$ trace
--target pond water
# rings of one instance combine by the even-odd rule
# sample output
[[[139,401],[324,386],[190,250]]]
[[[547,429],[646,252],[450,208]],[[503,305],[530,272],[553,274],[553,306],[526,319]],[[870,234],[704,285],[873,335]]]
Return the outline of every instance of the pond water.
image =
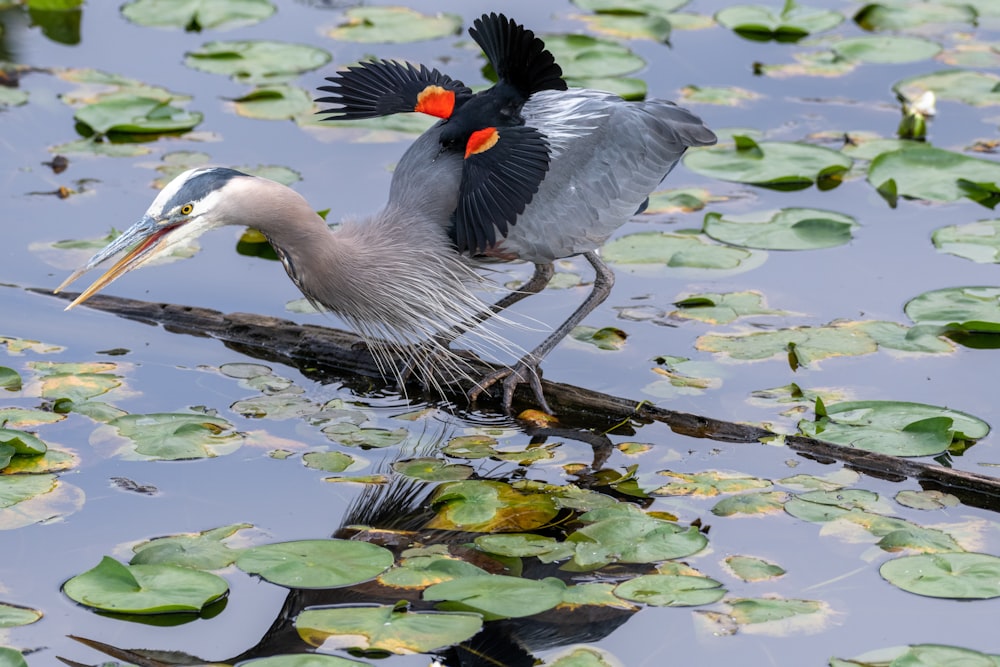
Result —
[[[176,462],[140,460],[109,425],[74,411],[59,423],[27,426],[53,448],[71,451],[78,459],[58,480],[73,491],[48,513],[20,520],[17,508],[0,519],[0,601],[43,611],[39,622],[0,632],[0,644],[23,650],[31,667],[58,665],[57,656],[92,665],[108,658],[68,638],[72,634],[124,648],[181,651],[208,661],[228,662],[258,644],[281,611],[289,590],[229,568],[223,573],[231,589],[224,609],[208,618],[179,623],[99,615],[62,595],[60,584],[110,556],[126,563],[140,540],[246,522],[238,546],[327,537],[349,522],[364,485],[323,481],[331,474],[302,465],[304,452],[339,451],[354,457],[346,476],[391,474],[394,460],[438,455],[434,448],[456,436],[489,433],[509,449],[523,450],[533,441],[516,420],[487,412],[460,419],[439,406],[409,422],[399,417],[428,406],[393,394],[359,395],[339,383],[318,383],[291,367],[271,365],[309,404],[363,409],[370,427],[407,430],[403,443],[380,449],[349,447],[326,436],[323,421],[289,413],[248,417],[233,405],[268,393],[236,377],[239,363],[260,363],[209,338],[184,335],[81,307],[64,313],[64,301],[26,288],[52,289],[91,252],[52,249],[54,240],[97,238],[130,225],[147,208],[164,154],[201,150],[214,165],[286,165],[302,175],[294,187],[331,220],[374,212],[384,202],[392,167],[412,137],[397,133],[382,141],[361,141],[352,133],[238,116],[231,103],[252,86],[184,66],[184,55],[212,40],[277,40],[311,45],[331,53],[332,62],[291,80],[311,92],[326,74],[369,55],[423,62],[471,85],[483,85],[482,59],[461,35],[393,45],[335,40],[324,34],[344,21],[345,3],[285,2],[263,23],[201,33],[131,24],[113,2],[83,6],[77,43],[63,43],[44,34],[20,5],[0,10],[0,59],[30,67],[19,78],[28,103],[0,108],[0,199],[3,205],[0,294],[5,312],[0,336],[43,343],[0,361],[26,378],[23,390],[6,392],[0,408],[52,409],[57,393],[47,390],[36,362],[111,362],[120,385],[96,399],[132,415],[201,412],[227,419],[243,445],[226,455]],[[997,426],[995,379],[1000,373],[1000,352],[959,346],[947,354],[877,352],[860,356],[836,355],[793,371],[785,356],[745,363],[695,348],[700,337],[860,319],[910,324],[902,306],[923,292],[950,287],[999,285],[998,267],[939,252],[930,241],[934,229],[997,217],[967,198],[949,204],[903,199],[892,209],[866,179],[860,162],[839,187],[785,192],[715,179],[680,164],[663,187],[703,188],[719,199],[703,210],[638,216],[615,234],[700,229],[706,211],[729,215],[793,207],[825,209],[856,218],[851,242],[822,250],[759,252],[752,268],[726,271],[617,264],[615,291],[585,324],[619,327],[629,334],[623,350],[607,351],[567,339],[545,360],[545,378],[731,422],[763,422],[780,432],[794,432],[797,416],[781,416],[784,406],[750,400],[751,392],[796,383],[804,389],[838,392],[844,400],[910,401],[953,408]],[[637,613],[536,628],[548,616],[530,617],[511,634],[541,659],[580,641],[599,648],[625,665],[817,665],[884,647],[933,642],[1000,654],[995,628],[1000,598],[960,602],[905,593],[879,577],[879,566],[894,555],[874,546],[879,537],[849,522],[816,523],[781,513],[725,518],[710,511],[723,496],[656,495],[645,509],[673,514],[684,528],[696,520],[709,529],[709,547],[681,560],[727,587],[727,599],[773,597],[821,601],[824,610],[781,624],[747,624],[730,634],[703,612],[723,612],[723,603],[677,608],[645,606]],[[950,67],[931,58],[900,64],[862,63],[843,76],[755,76],[753,63],[780,64],[829,44],[828,38],[866,35],[851,19],[861,3],[822,0],[810,4],[848,17],[840,26],[795,44],[746,40],[720,25],[672,32],[669,45],[639,38],[622,41],[647,64],[638,72],[651,97],[679,99],[684,85],[739,87],[757,95],[739,105],[689,104],[713,129],[748,128],[770,141],[810,141],[840,150],[835,134],[868,132],[892,139],[902,114],[891,87],[897,81]],[[79,88],[48,71],[65,67],[98,69],[189,95],[204,119],[194,133],[151,140],[148,155],[118,158],[69,153],[70,169],[56,175],[47,165],[55,146],[78,139],[72,108],[59,97]],[[300,296],[278,263],[235,253],[240,230],[228,228],[203,237],[195,257],[131,274],[106,291],[114,296],[281,317],[339,327],[334,316],[288,313],[285,305]],[[610,435],[616,448],[603,468],[621,474],[634,465],[640,488],[649,492],[667,483],[661,472],[725,471],[774,481],[797,474],[825,476],[843,467],[802,458],[779,444],[733,444],[678,436],[662,424],[634,425],[634,432]],[[893,502],[894,494],[920,485],[862,477],[851,485],[880,494],[880,511],[925,527],[941,527],[967,551],[1000,555],[996,513],[964,504],[925,512]],[[477,1],[412,4],[419,12],[454,11],[466,26],[483,13],[500,8],[540,34],[595,33],[579,17],[590,12],[567,2],[508,1],[501,8]],[[584,261],[559,263],[561,272],[578,273],[587,286],[548,290],[519,304],[513,318],[525,326],[504,331],[520,346],[531,347],[582,300],[592,278]],[[489,458],[466,461],[480,477],[567,485],[592,457],[589,445],[552,438],[553,458],[522,466]],[[756,291],[782,316],[751,316],[727,325],[621,315],[671,312],[678,297]],[[997,143],[998,108],[940,100],[928,135],[934,146],[960,152],[978,140]],[[926,24],[906,31],[950,47],[1000,40],[1000,17],[969,24]],[[1000,459],[993,433],[963,452],[937,459],[962,470],[995,476]],[[736,578],[722,563],[731,555],[749,555],[779,564],[788,574],[755,584]],[[678,370],[711,379],[705,390],[669,388],[653,369],[664,354],[701,362]],[[695,0],[679,11],[709,17],[736,2]],[[498,282],[528,278],[530,266],[505,266]],[[386,665],[427,665],[428,656],[392,656]],[[64,200],[50,194],[62,185],[80,191]],[[774,490],[797,494],[802,488],[777,485]],[[630,441],[651,445],[634,453]]]

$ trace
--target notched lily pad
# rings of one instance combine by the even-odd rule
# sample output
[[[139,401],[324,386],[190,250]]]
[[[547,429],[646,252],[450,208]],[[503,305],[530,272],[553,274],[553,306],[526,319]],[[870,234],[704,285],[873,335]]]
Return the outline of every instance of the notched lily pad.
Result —
[[[1000,75],[989,72],[963,69],[952,69],[906,78],[893,85],[893,91],[902,99],[918,99],[929,90],[940,100],[956,101],[976,106],[1000,105]]]
[[[242,41],[215,41],[204,44],[197,50],[188,53],[184,61],[185,65],[197,70],[229,76],[240,82],[256,84],[283,83],[296,75],[323,67],[331,60],[330,54],[321,49],[307,45],[264,40],[246,40]]]
[[[699,235],[656,232],[640,232],[618,238],[606,244],[603,250],[603,257],[611,263],[632,265],[661,264],[671,269],[743,270],[752,268],[764,260],[766,256],[743,249],[705,242]]]
[[[903,590],[923,596],[952,599],[987,599],[1000,597],[1000,557],[979,553],[957,552],[951,553],[921,554],[901,557],[888,561],[881,566],[879,572],[885,580]]]
[[[743,291],[741,292],[692,294],[679,299],[672,304],[677,308],[669,314],[674,318],[696,320],[711,324],[728,324],[742,317],[759,316],[781,316],[791,314],[786,311],[770,309],[766,307],[764,296],[757,291]]]
[[[964,665],[968,667],[994,667],[1000,660],[1000,655],[990,655],[969,649],[960,647],[935,644],[917,644],[913,645],[877,649],[849,659],[832,658],[829,663],[830,667],[856,667],[860,665],[871,665],[875,667],[899,665],[903,666],[907,665],[937,667],[945,667],[951,665]]]
[[[73,117],[91,132],[99,135],[122,134],[148,135],[185,132],[194,128],[204,119],[200,112],[191,112],[172,105],[168,102],[152,98],[122,95],[124,96],[109,96],[78,109]]]
[[[712,212],[705,215],[703,231],[713,239],[732,245],[769,250],[807,250],[834,247],[848,243],[852,240],[852,232],[859,227],[854,218],[843,214],[818,209],[796,208],[787,208],[774,211],[757,212],[738,215],[728,215]]]
[[[129,564],[169,564],[201,570],[213,570],[225,568],[233,563],[239,555],[240,551],[227,545],[225,541],[240,531],[252,528],[251,524],[242,523],[230,525],[195,533],[161,537],[143,542],[133,547],[134,555]]]
[[[228,593],[228,585],[224,579],[213,574],[172,565],[140,565],[126,566],[107,556],[96,567],[65,582],[63,592],[69,597],[80,604],[103,611],[128,614],[195,613]]]
[[[942,327],[945,333],[993,335],[1000,333],[1000,287],[984,286],[969,286],[948,288],[926,292],[913,298],[904,305],[904,313],[919,326]]]
[[[556,516],[558,509],[550,496],[542,493],[528,493],[520,491],[503,482],[488,480],[475,480],[446,483],[438,487],[431,499],[431,507],[437,514],[428,524],[429,528],[449,530],[463,530],[473,532],[487,532],[532,530],[546,524]]]
[[[664,470],[657,473],[675,480],[658,488],[651,493],[658,495],[708,497],[726,493],[739,493],[750,490],[770,488],[772,484],[769,480],[746,476],[741,474],[718,471],[709,471],[698,473],[686,473]]]
[[[656,574],[638,576],[619,584],[615,589],[615,595],[625,599],[654,606],[698,606],[712,603],[721,599],[727,592],[719,581],[706,577],[697,576]]]
[[[550,609],[561,603],[566,586],[562,581],[552,578],[539,581],[504,575],[486,575],[455,579],[428,587],[423,594],[424,600],[437,601],[440,609],[477,612],[484,614],[487,619],[514,618],[530,616]]]
[[[327,650],[342,649],[355,649],[365,651],[382,651],[399,654],[426,653],[462,642],[478,633],[482,626],[482,616],[472,613],[417,612],[388,606],[362,607],[350,607],[306,609],[295,618],[295,629],[306,644]]]
[[[980,263],[1000,263],[1000,219],[992,219],[957,225],[951,225],[939,228],[932,233],[932,240],[936,248],[941,252],[954,255]]]
[[[466,479],[472,475],[474,470],[470,465],[450,464],[436,458],[418,458],[394,462],[392,466],[394,470],[404,476],[425,481],[450,481]]]
[[[237,567],[248,573],[258,575],[270,582],[290,588],[303,589],[331,588],[351,585],[372,579],[392,565],[394,557],[391,551],[377,545],[358,541],[334,539],[324,540],[303,540],[271,544],[247,549],[240,554],[236,561]]]
[[[135,24],[153,27],[167,27],[180,28],[193,32],[199,32],[204,29],[226,29],[249,25],[262,21],[270,16],[276,11],[276,7],[268,0],[132,0],[121,7],[122,16]]]
[[[776,11],[770,7],[755,5],[738,5],[728,7],[718,12],[715,16],[716,21],[743,37],[756,41],[796,42],[811,34],[832,29],[845,20],[842,14],[828,10],[801,6],[792,0],[786,0],[781,10]]]
[[[462,26],[462,18],[456,14],[444,13],[426,15],[405,7],[391,6],[373,7],[351,7],[345,11],[345,21],[326,34],[331,38],[344,41],[368,43],[398,43],[430,40],[458,34]]]
[[[762,559],[748,556],[735,555],[726,557],[725,564],[734,575],[744,581],[751,582],[772,580],[784,575],[787,571],[778,565]]]
[[[868,170],[868,180],[891,205],[895,207],[898,196],[940,202],[947,202],[968,198],[990,208],[1000,202],[1000,166],[997,162],[973,157],[925,145],[916,145],[907,148],[882,154],[872,160]]]
[[[0,602],[0,629],[28,625],[41,619],[43,615],[42,612],[31,608],[8,603]]]
[[[128,441],[124,446],[117,447],[114,453],[127,458],[146,460],[178,460],[207,458],[229,454],[241,446],[243,439],[228,421],[219,417],[193,413],[157,413],[153,414],[131,414],[112,419],[107,425]],[[94,436],[98,441],[112,439],[100,430]]]
[[[832,43],[831,48],[842,57],[852,60],[864,62],[889,64],[913,62],[934,57],[941,51],[941,46],[935,42],[917,37],[895,36],[884,36],[880,35],[845,39]]]
[[[745,183],[780,190],[797,190],[807,188],[814,184],[824,190],[833,188],[840,184],[843,176],[853,164],[852,160],[838,151],[815,145],[786,142],[764,141],[759,142],[746,135],[734,135],[734,143],[689,152],[684,159],[685,166],[699,174],[724,180]]]

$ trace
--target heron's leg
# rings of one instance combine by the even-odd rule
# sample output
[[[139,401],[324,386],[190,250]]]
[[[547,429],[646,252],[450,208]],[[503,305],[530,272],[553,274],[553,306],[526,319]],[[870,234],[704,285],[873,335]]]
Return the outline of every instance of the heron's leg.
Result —
[[[514,391],[519,383],[530,382],[540,407],[547,412],[551,412],[544,397],[541,387],[539,365],[548,353],[575,327],[608,297],[614,284],[614,273],[595,252],[591,251],[583,254],[595,270],[595,280],[590,294],[572,314],[536,348],[522,358],[511,368],[501,369],[485,376],[469,394],[470,399],[474,401],[485,390],[497,382],[503,379],[503,405],[506,410],[510,410]]]

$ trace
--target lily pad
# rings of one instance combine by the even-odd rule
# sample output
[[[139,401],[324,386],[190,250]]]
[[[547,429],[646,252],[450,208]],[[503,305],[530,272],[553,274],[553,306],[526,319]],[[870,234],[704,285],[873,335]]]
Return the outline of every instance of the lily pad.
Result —
[[[566,585],[557,579],[534,580],[502,575],[486,575],[455,579],[428,587],[423,593],[424,600],[439,601],[438,608],[450,610],[475,611],[484,614],[487,620],[502,618],[517,618],[534,615],[555,607],[561,602]]]
[[[684,165],[699,174],[724,180],[745,183],[781,190],[800,190],[816,184],[823,190],[838,186],[842,177],[853,164],[852,160],[838,151],[813,145],[785,142],[756,141],[744,135],[735,135],[735,144],[718,146],[690,152],[684,158]]]
[[[969,286],[948,288],[926,292],[913,298],[905,304],[904,311],[909,318],[919,325],[956,326],[970,332],[995,334],[1000,332],[1000,287],[984,286]]]
[[[735,555],[726,558],[724,562],[736,577],[744,581],[750,582],[772,580],[782,576],[786,573],[785,569],[775,564],[759,558]]]
[[[747,250],[704,242],[702,238],[694,234],[681,234],[658,232],[641,232],[617,238],[609,243],[603,248],[603,255],[606,260],[615,264],[662,264],[668,268],[687,269],[732,270],[749,266],[756,255]]]
[[[353,457],[345,453],[334,451],[328,451],[320,452],[309,452],[303,455],[303,462],[307,467],[328,472],[342,472],[351,466],[356,461]]]
[[[52,473],[40,474],[8,474],[0,475],[0,530],[11,530],[42,522],[50,522],[78,511],[84,504],[85,496],[82,490],[59,479]]]
[[[757,316],[780,316],[790,314],[786,311],[767,309],[762,293],[751,291],[741,292],[692,294],[676,301],[672,304],[678,309],[670,313],[671,317],[695,320],[711,324],[727,324],[742,317]]]
[[[770,514],[783,511],[785,502],[788,498],[788,494],[783,492],[768,491],[770,492],[763,492],[739,494],[719,501],[712,509],[712,513],[718,516],[729,516]]]
[[[942,48],[938,43],[917,37],[895,36],[880,36],[854,37],[835,42],[830,47],[842,57],[861,62],[890,64],[914,62],[931,58],[938,54]]]
[[[642,391],[647,394],[660,398],[671,398],[682,395],[696,395],[710,389],[716,389],[722,385],[722,380],[718,377],[719,369],[717,364],[698,360],[692,360],[682,357],[661,357],[656,358],[657,365],[651,371],[661,378],[645,386]]]
[[[591,570],[613,562],[636,563],[651,563],[689,556],[701,550],[708,544],[708,540],[696,527],[684,528],[674,523],[639,514],[634,516],[614,516],[596,521],[568,535],[567,540],[575,549],[571,566],[565,569]],[[601,509],[583,516],[593,515],[600,516]]]
[[[965,667],[996,667],[1000,662],[1000,655],[990,655],[969,649],[960,647],[935,644],[917,644],[878,649],[849,659],[832,658],[829,663],[830,667],[856,667],[860,665],[870,665],[874,667],[892,667],[896,665],[903,667],[907,665],[934,667],[946,667],[952,665],[961,665]]]
[[[369,667],[368,664],[331,655],[315,653],[299,653],[272,656],[244,661],[240,665],[256,667]]]
[[[664,14],[674,11],[687,4],[690,0],[630,0],[627,4],[617,0],[573,0],[573,4],[582,9],[600,14],[623,15],[638,14],[642,15],[653,14]]]
[[[204,44],[198,49],[187,54],[184,63],[189,67],[201,71],[229,76],[240,82],[253,84],[282,83],[299,74],[320,68],[330,62],[332,56],[324,50],[309,45],[262,40],[246,40],[242,41],[215,41]]]
[[[952,599],[987,599],[1000,597],[1000,557],[978,553],[957,552],[906,556],[888,561],[881,566],[879,572],[885,580],[903,590],[923,596]]]
[[[198,32],[204,29],[227,29],[254,24],[264,20],[276,12],[276,7],[268,0],[133,0],[122,6],[121,11],[126,19],[139,25],[155,27],[169,27],[182,28],[188,31]]]
[[[445,37],[459,33],[462,26],[462,18],[456,14],[444,13],[425,15],[406,7],[389,6],[383,7],[350,7],[345,12],[345,20],[326,35],[336,40],[367,43],[397,43],[423,41]]]
[[[544,35],[545,45],[553,54],[557,63],[561,66],[564,76],[570,85],[605,90],[609,88],[601,82],[610,82],[645,67],[645,61],[626,47],[616,41],[580,34]],[[635,99],[635,94],[626,96],[627,99]],[[611,91],[620,94],[618,89]],[[642,86],[643,94],[646,87]]]
[[[855,13],[854,20],[859,26],[869,31],[900,31],[924,25],[934,25],[954,23],[976,23],[977,13],[972,7],[965,3],[921,2],[908,2],[904,0],[883,0],[880,2],[867,4]]]
[[[8,628],[26,625],[33,623],[41,619],[43,615],[40,611],[31,608],[0,602],[0,629]]]
[[[895,499],[899,504],[915,509],[924,510],[935,510],[958,506],[961,502],[958,497],[951,494],[935,490],[923,490],[919,491],[911,490],[904,490],[896,494]]]
[[[431,499],[431,506],[437,515],[427,524],[430,528],[476,532],[519,531],[536,529],[552,520],[558,512],[552,498],[542,493],[524,493],[503,482],[488,480],[473,480],[445,483],[438,487]]]
[[[782,620],[822,612],[825,606],[822,602],[811,600],[776,598],[739,598],[726,600],[731,609],[729,613],[739,625],[750,625]]]
[[[226,419],[202,414],[184,413],[159,413],[155,414],[129,414],[112,420],[107,424],[116,430],[118,434],[130,441],[130,449],[142,459],[163,460],[177,460],[207,458],[228,454],[239,448],[242,443],[242,437],[233,431],[233,427]]]
[[[5,445],[11,447],[13,455],[34,456],[44,454],[47,450],[47,445],[39,438],[33,434],[12,429],[0,428],[0,445]]]
[[[370,580],[391,566],[394,560],[393,552],[374,544],[350,540],[330,539],[326,540],[303,540],[265,545],[245,550],[236,561],[237,567],[251,574],[256,574],[273,583],[290,588],[301,589],[331,588],[351,585]]]
[[[818,51],[798,52],[792,54],[795,63],[773,64],[754,63],[754,73],[775,78],[782,78],[796,76],[806,76],[830,78],[841,77],[854,71],[858,67],[858,62],[844,57],[832,50],[823,49]]]
[[[994,73],[963,69],[952,69],[906,78],[893,85],[893,91],[903,99],[917,99],[927,91],[932,91],[939,100],[948,100],[961,102],[975,106],[1000,105],[1000,76]]]
[[[224,579],[213,574],[172,565],[140,565],[126,566],[106,555],[96,567],[65,582],[63,592],[69,597],[80,604],[107,612],[138,614],[154,614],[178,612],[198,612],[228,592],[228,585]]]
[[[29,667],[27,662],[24,658],[22,653],[18,650],[10,647],[0,646],[0,664],[3,667]]]
[[[470,465],[450,464],[436,458],[418,458],[394,462],[392,466],[394,470],[404,476],[425,481],[450,481],[467,479],[473,474],[474,470]]]
[[[265,120],[290,120],[304,113],[312,112],[313,106],[310,94],[300,87],[288,85],[269,85],[256,88],[247,94],[233,100],[235,112],[241,116]]]
[[[577,17],[586,23],[589,30],[598,33],[617,39],[647,39],[659,42],[668,43],[672,27],[670,20],[665,16],[656,14],[612,14],[608,13],[591,16],[583,16]]]
[[[824,407],[826,414],[816,421],[799,421],[799,430],[808,436],[865,450],[898,456],[934,456],[947,450],[954,441],[975,441],[986,436],[991,428],[987,423],[971,415],[946,408],[917,403],[886,401],[851,401]]]
[[[738,87],[702,87],[691,85],[681,88],[681,96],[685,104],[708,104],[734,107],[743,106],[743,102],[754,101],[762,97],[759,93]]]
[[[249,529],[253,525],[244,523],[229,525],[192,534],[175,535],[157,538],[141,543],[133,547],[134,555],[129,564],[169,564],[201,570],[212,570],[225,568],[232,564],[240,554],[240,550],[229,547],[223,542],[241,530]]]
[[[130,134],[151,134],[184,132],[192,129],[202,122],[203,116],[200,112],[190,112],[153,98],[126,96],[115,96],[106,98],[78,109],[75,114],[75,119],[100,135],[119,133]]]
[[[399,566],[391,568],[378,576],[377,580],[383,585],[401,588],[416,588],[423,589],[431,585],[462,577],[478,576],[488,574],[487,572],[466,561],[442,555],[427,555],[406,558]]]
[[[295,628],[301,638],[309,645],[329,650],[337,648],[387,652],[401,654],[426,653],[462,642],[477,634],[482,626],[482,618],[478,614],[408,611],[390,606],[352,607],[306,609],[295,618]]]
[[[619,584],[615,589],[614,594],[625,599],[654,606],[698,606],[712,603],[721,599],[726,592],[721,583],[711,578],[696,576],[655,574],[638,576]]]
[[[801,6],[792,0],[786,0],[782,10],[776,11],[770,7],[755,5],[738,5],[728,7],[718,12],[715,16],[716,21],[743,37],[756,41],[796,42],[811,34],[832,29],[845,20],[842,14],[828,10]]]
[[[881,154],[872,161],[868,170],[868,180],[893,206],[897,196],[901,196],[943,202],[953,201],[966,197],[990,207],[1000,202],[1000,166],[997,162],[973,157],[925,145],[916,145],[912,147]]]
[[[736,473],[730,473],[718,471],[709,471],[698,473],[686,473],[664,470],[657,473],[674,480],[652,492],[657,495],[710,497],[725,493],[739,493],[755,489],[771,488],[772,484],[769,480],[752,477]]]
[[[27,103],[29,97],[28,92],[15,88],[0,86],[0,107],[7,106],[19,106]]]
[[[570,336],[575,340],[590,344],[602,350],[621,350],[625,345],[628,334],[624,331],[616,327],[603,327],[599,329],[595,327],[581,325],[576,327],[570,332]]]
[[[957,225],[951,225],[939,228],[932,233],[932,240],[935,246],[939,251],[968,259],[978,263],[1000,263],[1000,219],[992,219]]]
[[[711,212],[705,216],[703,231],[713,239],[732,245],[769,250],[805,250],[834,247],[851,242],[853,231],[859,226],[853,218],[843,214],[816,209],[796,208],[787,208],[774,211],[757,212],[739,215],[727,215]]]

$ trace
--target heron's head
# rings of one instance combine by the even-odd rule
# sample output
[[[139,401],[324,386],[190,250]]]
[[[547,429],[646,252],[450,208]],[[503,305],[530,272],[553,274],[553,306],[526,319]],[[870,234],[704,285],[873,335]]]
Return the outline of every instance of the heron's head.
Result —
[[[68,305],[68,309],[83,302],[120,276],[138,267],[211,229],[228,223],[224,215],[225,208],[220,206],[227,198],[227,187],[240,178],[253,178],[233,169],[211,167],[188,170],[175,178],[158,194],[142,218],[72,274],[54,291],[58,293],[86,272],[126,249],[126,253],[90,286]]]

